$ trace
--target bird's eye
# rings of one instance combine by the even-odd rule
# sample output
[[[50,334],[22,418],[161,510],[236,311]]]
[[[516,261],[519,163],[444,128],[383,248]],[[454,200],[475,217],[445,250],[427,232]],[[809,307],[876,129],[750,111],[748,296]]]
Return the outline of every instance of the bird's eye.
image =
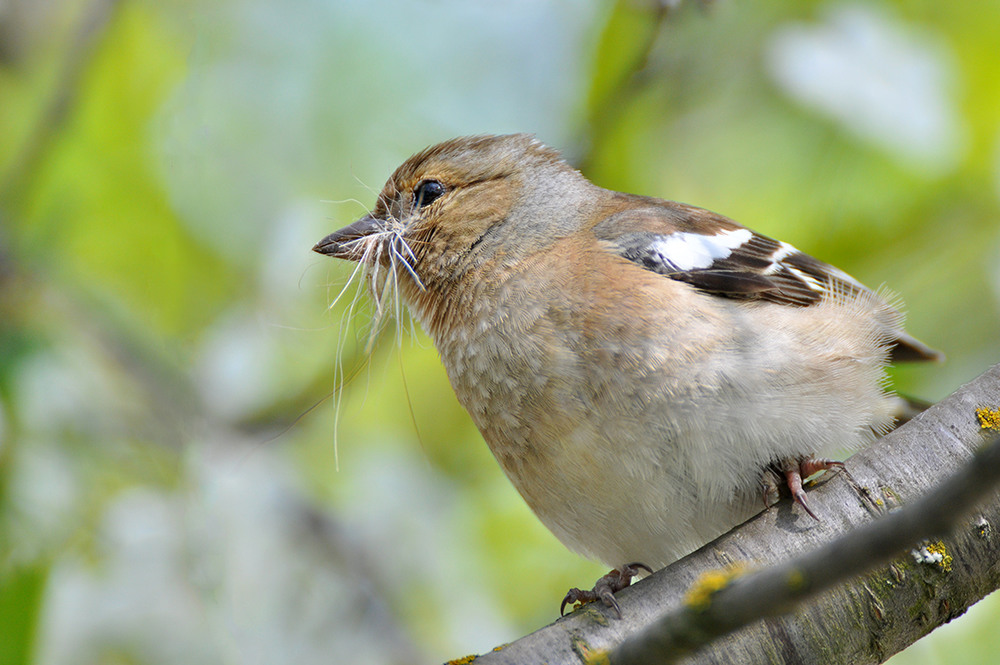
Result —
[[[445,187],[438,180],[424,180],[419,183],[414,190],[415,207],[419,209],[430,204],[445,193]]]

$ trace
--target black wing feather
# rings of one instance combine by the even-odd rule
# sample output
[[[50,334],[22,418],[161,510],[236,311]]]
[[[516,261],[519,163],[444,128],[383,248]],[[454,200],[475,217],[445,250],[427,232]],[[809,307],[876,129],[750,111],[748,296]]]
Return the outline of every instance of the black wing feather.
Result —
[[[830,294],[848,296],[870,291],[843,271],[799,251],[792,246],[753,232],[725,217],[691,206],[641,197],[627,197],[643,205],[611,216],[594,227],[594,233],[610,250],[648,270],[685,283],[712,295],[736,299],[765,301],[787,306],[805,307],[819,303]],[[891,331],[894,336],[892,355],[893,361],[938,360],[944,356],[898,328]]]

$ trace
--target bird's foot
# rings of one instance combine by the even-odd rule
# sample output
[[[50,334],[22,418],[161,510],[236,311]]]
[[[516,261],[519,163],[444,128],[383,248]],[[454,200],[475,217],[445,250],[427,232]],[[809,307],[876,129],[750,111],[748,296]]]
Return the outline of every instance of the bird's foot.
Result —
[[[772,464],[762,477],[762,491],[765,508],[774,504],[777,500],[780,492],[776,477],[784,480],[784,485],[788,487],[794,501],[812,518],[818,520],[817,516],[809,507],[803,487],[803,480],[820,471],[845,468],[843,462],[826,459],[804,458],[795,459],[790,458],[779,462]]]
[[[775,465],[783,476],[794,501],[811,517],[818,521],[818,517],[809,507],[803,487],[803,480],[818,472],[844,468],[843,462],[826,459],[809,458],[786,459]],[[776,488],[774,483],[766,473],[763,482],[766,505],[769,496]]]
[[[564,615],[566,606],[578,603],[587,603],[601,600],[605,606],[615,609],[618,620],[622,618],[621,610],[614,594],[630,586],[632,578],[636,576],[642,569],[649,573],[653,572],[646,564],[634,562],[613,570],[599,579],[591,590],[583,590],[576,588],[571,588],[564,598],[561,605],[560,614]]]

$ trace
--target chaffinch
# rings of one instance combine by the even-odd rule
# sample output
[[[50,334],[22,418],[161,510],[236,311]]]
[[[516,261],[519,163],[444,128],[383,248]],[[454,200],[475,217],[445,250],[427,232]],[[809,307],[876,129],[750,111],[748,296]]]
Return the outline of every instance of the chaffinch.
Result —
[[[319,241],[314,251],[365,264],[379,297],[391,283],[435,343],[453,387],[509,479],[542,522],[570,549],[613,566],[637,560],[658,568],[703,545],[761,510],[760,482],[768,467],[780,467],[800,504],[808,511],[800,478],[836,463],[817,457],[860,446],[891,427],[896,401],[885,389],[888,361],[937,359],[939,354],[903,331],[901,313],[883,298],[840,270],[712,212],[676,202],[606,190],[592,184],[551,149],[527,134],[457,138],[428,148],[403,163],[388,180],[371,214]]]

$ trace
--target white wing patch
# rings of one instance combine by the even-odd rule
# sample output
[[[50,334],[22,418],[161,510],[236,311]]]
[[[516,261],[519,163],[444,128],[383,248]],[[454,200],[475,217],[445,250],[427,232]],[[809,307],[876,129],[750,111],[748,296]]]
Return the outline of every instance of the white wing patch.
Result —
[[[798,268],[791,266],[786,266],[785,268],[803,282],[811,289],[819,293],[824,293],[827,289],[825,284],[815,277]]]
[[[714,235],[707,235],[685,232],[679,232],[659,237],[651,243],[649,250],[658,255],[677,270],[686,271],[709,268],[716,260],[728,258],[734,250],[750,240],[753,233],[748,229],[736,229],[720,232]]]
[[[782,261],[791,255],[799,252],[796,248],[790,244],[785,242],[780,242],[778,247],[771,256],[771,265],[764,270],[762,274],[773,274],[782,268]]]

